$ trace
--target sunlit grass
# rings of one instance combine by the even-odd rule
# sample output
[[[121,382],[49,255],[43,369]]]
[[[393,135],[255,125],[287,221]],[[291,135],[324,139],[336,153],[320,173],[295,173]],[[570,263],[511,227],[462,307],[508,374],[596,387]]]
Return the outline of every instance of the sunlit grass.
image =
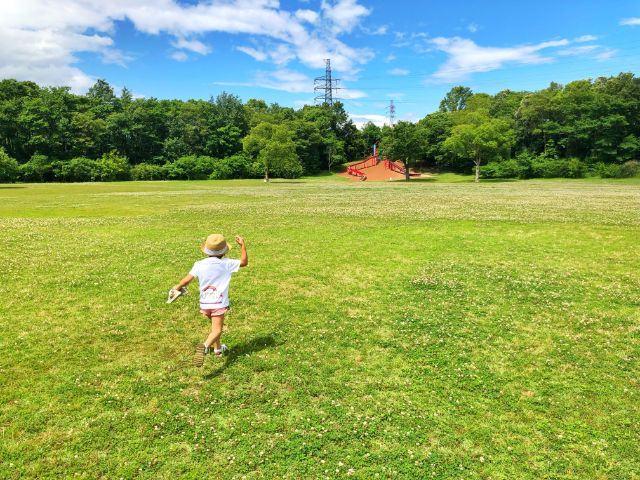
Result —
[[[336,180],[329,176],[319,180],[281,181],[175,182],[2,186],[0,190],[0,266],[3,282],[0,348],[0,477],[173,478],[449,478],[516,479],[638,478],[638,371],[640,188],[629,182],[544,181],[487,183],[405,182],[366,183]],[[246,236],[251,265],[236,276],[231,287],[232,308],[224,337],[232,352],[226,359],[208,358],[202,370],[191,367],[192,348],[207,333],[207,323],[198,315],[195,291],[171,305],[164,304],[166,292],[200,257],[198,245],[208,232]]]

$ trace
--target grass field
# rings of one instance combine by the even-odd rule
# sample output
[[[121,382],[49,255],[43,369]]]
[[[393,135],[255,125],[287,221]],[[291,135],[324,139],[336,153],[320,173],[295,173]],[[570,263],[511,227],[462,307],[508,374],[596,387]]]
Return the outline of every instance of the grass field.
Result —
[[[0,478],[267,478],[640,479],[639,327],[640,323],[640,183],[631,181],[541,181],[469,184],[465,182],[366,183],[327,178],[318,180],[284,181],[170,182],[0,186],[0,270],[2,279],[0,355]],[[197,310],[195,284],[189,296],[166,306],[166,293],[200,257],[198,244],[210,232],[245,235],[251,262],[231,283],[232,303],[224,339],[232,350],[227,358],[208,358],[202,370],[191,366],[193,347],[205,337],[209,327]]]

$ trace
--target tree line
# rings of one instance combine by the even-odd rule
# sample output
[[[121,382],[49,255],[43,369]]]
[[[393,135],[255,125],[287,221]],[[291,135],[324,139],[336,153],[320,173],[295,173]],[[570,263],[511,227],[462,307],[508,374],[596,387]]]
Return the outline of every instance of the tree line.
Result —
[[[298,110],[252,99],[244,103],[235,95],[224,93],[208,100],[160,100],[153,98],[134,98],[126,87],[117,97],[107,81],[99,80],[83,95],[72,94],[67,87],[41,87],[30,81],[2,80],[0,84],[0,181],[104,181],[134,179],[182,179],[280,177],[289,178],[314,174],[363,155],[367,149],[362,136],[338,101],[334,105],[306,106]]]
[[[99,79],[84,95],[75,95],[66,87],[41,87],[30,81],[0,80],[0,181],[93,181],[171,179],[204,179],[292,177],[312,175],[367,156],[375,143],[384,157],[401,160],[412,168],[473,173],[479,178],[579,177],[584,176],[620,177],[640,174],[640,79],[628,72],[611,77],[575,81],[563,86],[555,83],[537,92],[503,90],[495,95],[476,93],[464,86],[453,87],[441,102],[439,110],[416,122],[399,121],[396,125],[379,127],[369,122],[360,131],[349,118],[342,104],[305,106],[297,110],[253,99],[243,103],[238,97],[226,92],[208,100],[160,100],[153,98],[134,98],[126,88],[118,96],[107,82]]]
[[[468,87],[458,86],[451,89],[440,104],[439,111],[428,115],[416,123],[400,122],[392,128],[386,126],[381,129],[370,123],[363,128],[363,135],[370,141],[380,141],[382,151],[393,158],[399,158],[409,165],[468,173],[473,171],[477,178],[581,177],[591,175],[606,177],[624,177],[640,175],[640,80],[631,73],[622,73],[617,76],[575,81],[563,86],[552,82],[548,88],[534,92],[504,90],[492,96],[484,93],[475,93]]]

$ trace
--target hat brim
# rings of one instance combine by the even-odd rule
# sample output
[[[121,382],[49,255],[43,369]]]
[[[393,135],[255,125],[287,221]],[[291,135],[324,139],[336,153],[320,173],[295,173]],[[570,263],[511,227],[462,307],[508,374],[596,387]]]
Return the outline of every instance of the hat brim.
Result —
[[[208,256],[212,256],[223,255],[227,253],[232,249],[232,245],[227,242],[226,243],[226,247],[222,249],[218,250],[211,250],[207,249],[206,245],[202,243],[201,250],[204,254]]]

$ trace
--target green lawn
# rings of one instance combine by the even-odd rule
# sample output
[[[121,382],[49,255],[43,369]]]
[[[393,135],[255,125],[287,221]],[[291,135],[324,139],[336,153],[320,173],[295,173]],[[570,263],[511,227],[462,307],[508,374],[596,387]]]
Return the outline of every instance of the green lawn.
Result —
[[[0,271],[3,284],[0,312],[0,478],[280,478],[625,479],[640,479],[639,327],[640,323],[640,186],[637,182],[593,181],[463,182],[351,182],[324,177],[297,181],[224,181],[0,186]],[[232,352],[224,359],[208,357],[202,370],[191,366],[193,348],[207,333],[208,325],[198,312],[195,284],[188,296],[166,306],[166,292],[200,257],[198,245],[211,232],[246,236],[251,264],[234,278],[231,288],[232,307],[224,338]]]

